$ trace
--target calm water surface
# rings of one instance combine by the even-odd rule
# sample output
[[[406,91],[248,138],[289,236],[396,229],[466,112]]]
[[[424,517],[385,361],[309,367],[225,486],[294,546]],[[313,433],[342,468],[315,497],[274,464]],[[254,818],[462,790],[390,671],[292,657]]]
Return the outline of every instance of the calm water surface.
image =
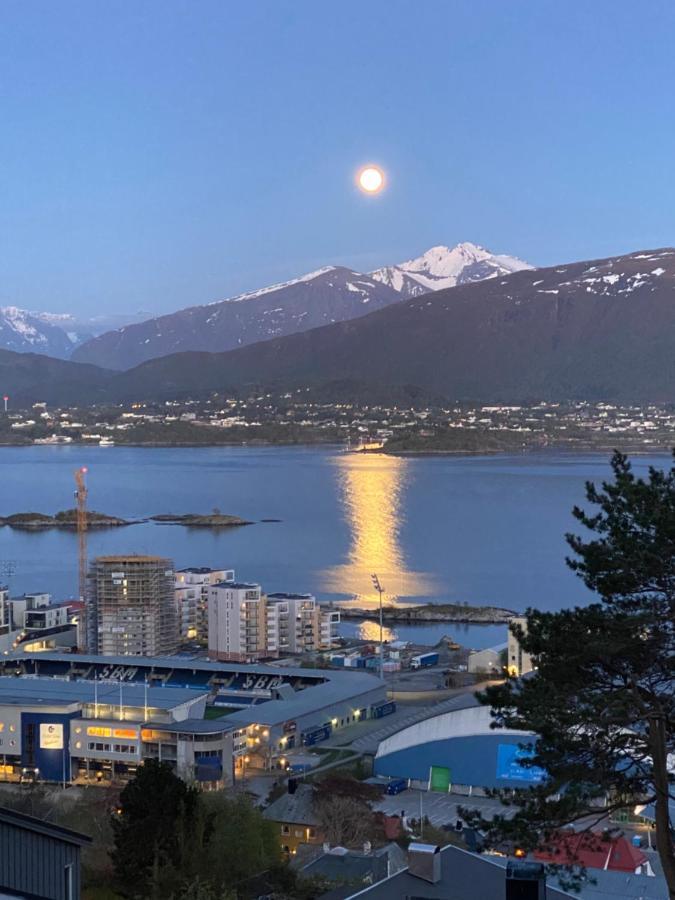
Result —
[[[569,510],[584,501],[584,480],[600,480],[609,473],[605,456],[542,453],[518,456],[405,458],[344,453],[333,449],[240,448],[95,448],[71,447],[0,448],[0,516],[22,511],[52,512],[73,506],[73,470],[87,464],[90,508],[130,518],[162,513],[210,512],[214,508],[254,521],[253,526],[217,532],[147,524],[89,534],[89,554],[138,552],[164,554],[178,565],[233,566],[240,579],[259,581],[267,591],[310,591],[322,599],[357,600],[360,605],[377,605],[369,574],[377,571],[389,601],[493,604],[520,610],[531,604],[549,610],[588,601],[590,594],[565,565],[565,532],[577,528]],[[16,561],[11,587],[14,592],[46,590],[58,598],[76,595],[76,535],[65,532],[24,533],[0,527],[0,560]],[[470,646],[490,646],[504,639],[506,628],[446,625],[396,629],[399,638],[431,641],[448,632]],[[635,468],[643,472],[649,463],[668,466],[668,457],[637,458]],[[345,634],[358,628],[369,637],[369,624],[344,623]],[[261,523],[263,518],[278,518],[280,523]]]

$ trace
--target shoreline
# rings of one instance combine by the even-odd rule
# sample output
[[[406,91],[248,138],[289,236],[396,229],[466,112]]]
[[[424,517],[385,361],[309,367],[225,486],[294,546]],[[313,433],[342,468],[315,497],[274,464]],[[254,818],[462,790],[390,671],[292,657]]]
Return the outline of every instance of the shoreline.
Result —
[[[56,448],[82,448],[108,450],[122,448],[147,449],[207,449],[224,448],[228,449],[295,448],[308,450],[315,449],[333,449],[345,454],[357,456],[429,457],[521,456],[552,453],[566,453],[571,455],[588,454],[608,455],[617,450],[632,456],[645,456],[657,453],[670,455],[675,449],[675,436],[673,441],[646,447],[641,443],[636,446],[619,441],[605,444],[575,445],[566,442],[548,444],[544,446],[529,446],[496,448],[492,446],[467,448],[429,449],[421,448],[399,449],[389,449],[385,446],[376,450],[348,450],[344,444],[333,441],[293,441],[254,439],[247,441],[229,441],[205,442],[171,441],[116,442],[112,445],[101,447],[96,443],[73,441],[68,443],[38,444],[31,442],[0,442],[0,449],[9,448],[23,449],[39,447]]]

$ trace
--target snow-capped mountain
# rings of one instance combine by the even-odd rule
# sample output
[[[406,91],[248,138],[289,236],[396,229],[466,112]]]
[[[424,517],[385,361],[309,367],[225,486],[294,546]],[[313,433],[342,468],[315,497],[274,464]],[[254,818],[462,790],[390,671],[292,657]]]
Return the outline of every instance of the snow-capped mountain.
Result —
[[[497,256],[473,244],[464,243],[451,248],[436,246],[420,257],[367,275],[341,266],[328,266],[281,283],[108,331],[84,343],[73,351],[72,359],[114,369],[128,369],[145,361],[177,352],[194,351],[220,352],[334,323],[358,318],[380,308],[394,304],[421,293],[504,274],[531,267],[514,257]]]
[[[197,306],[104,333],[77,348],[71,358],[79,362],[90,362],[111,369],[128,369],[142,362],[173,353],[193,350],[215,352],[223,351],[361,316],[400,300],[400,295],[389,287],[368,276],[343,267],[326,267],[295,279],[201,306]]]
[[[32,312],[13,306],[0,307],[0,348],[20,352],[33,352],[64,359],[69,357],[74,347],[83,340],[87,339],[89,335],[79,333],[75,328],[74,320],[68,315]]]
[[[392,266],[381,268],[369,274],[376,280],[388,285],[406,298],[458,285],[500,276],[533,267],[520,259],[506,255],[496,255],[478,245],[468,242],[463,242],[452,248],[442,245],[433,247],[417,258]]]

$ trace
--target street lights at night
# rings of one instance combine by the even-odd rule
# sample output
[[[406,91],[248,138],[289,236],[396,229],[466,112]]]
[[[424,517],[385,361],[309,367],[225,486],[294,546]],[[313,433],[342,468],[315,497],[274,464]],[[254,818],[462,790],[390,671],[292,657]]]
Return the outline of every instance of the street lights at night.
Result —
[[[380,642],[380,676],[383,681],[384,679],[384,667],[383,644],[383,616],[382,597],[385,589],[382,587],[377,574],[373,573],[371,577],[372,582],[379,595],[379,620]]]

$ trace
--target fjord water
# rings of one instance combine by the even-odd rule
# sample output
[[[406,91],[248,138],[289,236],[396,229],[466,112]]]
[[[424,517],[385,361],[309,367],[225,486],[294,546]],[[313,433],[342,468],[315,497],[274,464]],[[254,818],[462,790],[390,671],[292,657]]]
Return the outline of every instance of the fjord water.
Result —
[[[514,456],[408,457],[346,453],[334,448],[160,448],[40,447],[0,448],[0,515],[29,511],[52,513],[73,506],[74,468],[88,466],[89,509],[133,519],[161,513],[207,513],[216,508],[254,522],[252,526],[215,531],[147,523],[89,533],[89,553],[158,553],[174,559],[177,566],[233,566],[239,580],[259,581],[267,591],[308,591],[323,599],[356,600],[359,606],[377,606],[370,573],[377,572],[390,601],[492,604],[520,611],[529,605],[551,610],[588,601],[591,595],[565,565],[565,532],[579,529],[571,514],[572,505],[584,503],[584,482],[609,476],[607,455],[567,455],[550,452]],[[23,532],[0,527],[0,559],[16,562],[11,584],[13,593],[48,591],[58,599],[76,596],[76,535],[66,531]],[[505,638],[505,627],[442,625],[396,628],[399,638],[433,642],[446,632],[471,646],[490,646]],[[636,458],[635,471],[644,472],[649,464],[669,466],[668,456]],[[344,632],[376,637],[369,624],[344,623]]]

